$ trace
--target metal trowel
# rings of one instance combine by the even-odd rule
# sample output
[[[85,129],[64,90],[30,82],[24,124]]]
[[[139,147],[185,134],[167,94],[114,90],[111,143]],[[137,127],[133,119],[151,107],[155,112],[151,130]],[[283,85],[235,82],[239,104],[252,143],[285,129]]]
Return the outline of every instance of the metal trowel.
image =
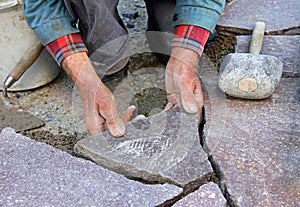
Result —
[[[14,68],[12,69],[10,73],[5,80],[3,84],[3,93],[4,97],[7,97],[7,92],[8,88],[12,86],[15,82],[19,80],[19,79],[24,73],[37,59],[41,53],[43,49],[43,45],[41,43],[37,43],[27,50],[21,57]]]
[[[8,98],[7,89],[13,85],[36,60],[39,56],[43,48],[42,43],[37,43],[26,51],[19,60],[16,65],[11,71],[5,80],[3,84],[3,95],[0,102],[0,132],[4,127],[9,127],[14,128],[17,132],[24,131],[35,128],[42,127],[45,123],[40,119],[21,109],[15,101],[9,97]]]
[[[13,127],[17,132],[39,127],[44,125],[43,121],[23,110],[19,106],[16,102],[8,97],[7,91],[11,92],[16,91],[21,91],[33,89],[43,86],[52,81],[59,74],[60,69],[51,56],[44,48],[41,53],[42,48],[40,43],[33,30],[28,26],[23,12],[24,6],[23,1],[9,0],[0,0],[0,54],[1,58],[0,65],[0,131],[5,127]]]

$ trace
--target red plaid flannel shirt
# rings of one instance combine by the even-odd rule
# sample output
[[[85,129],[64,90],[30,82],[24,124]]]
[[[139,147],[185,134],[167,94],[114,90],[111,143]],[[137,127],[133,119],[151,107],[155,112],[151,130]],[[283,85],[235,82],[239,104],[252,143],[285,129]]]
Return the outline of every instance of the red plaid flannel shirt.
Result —
[[[197,26],[189,25],[180,25],[175,27],[175,29],[174,33],[176,37],[173,39],[172,46],[173,47],[177,46],[187,48],[192,50],[196,52],[201,56],[204,49],[204,47],[207,41],[210,34],[211,33],[207,30]]]
[[[174,33],[176,37],[174,38],[172,43],[172,47],[178,46],[190,49],[196,52],[201,56],[202,53],[210,32],[207,30],[197,26],[187,25],[176,26]],[[74,34],[69,34],[59,38],[46,45],[46,48],[48,51],[54,58],[60,66],[63,59],[71,54],[78,52],[87,52],[87,49],[79,33],[72,33]]]
[[[45,46],[48,52],[51,54],[58,64],[60,66],[63,59],[68,56],[74,53],[79,52],[87,52],[87,49],[81,37],[80,33],[73,33],[61,37],[51,42]]]

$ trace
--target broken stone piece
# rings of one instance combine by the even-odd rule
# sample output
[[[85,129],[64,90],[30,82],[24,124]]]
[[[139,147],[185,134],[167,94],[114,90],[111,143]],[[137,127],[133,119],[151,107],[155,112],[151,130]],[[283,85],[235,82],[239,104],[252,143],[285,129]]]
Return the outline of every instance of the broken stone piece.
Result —
[[[300,6],[300,0],[251,0],[253,1],[245,0],[234,0],[228,4],[221,15],[218,23],[217,24],[217,29],[220,33],[243,34],[251,34],[252,29],[254,25],[257,21],[262,21],[266,23],[266,34],[282,34],[286,33],[290,30],[293,30],[294,34],[298,31],[295,29],[300,27],[300,14],[299,10]]]
[[[283,62],[283,77],[300,77],[300,35],[293,36],[289,35],[265,35],[264,38],[262,48],[260,54],[271,55],[276,57]],[[249,51],[249,48],[251,36],[244,35],[242,36],[237,36],[237,43],[235,49],[235,53],[244,53]]]
[[[211,182],[210,183],[203,185],[196,191],[188,195],[173,205],[173,207],[186,207],[207,206],[225,207],[226,205],[226,201],[217,185]]]
[[[183,190],[175,186],[167,184],[163,185],[147,185],[134,181],[126,179],[125,177],[105,169],[85,159],[77,158],[43,143],[41,143],[15,133],[13,129],[5,128],[0,135],[0,206],[113,206],[145,206],[152,207],[160,204],[176,196]]]
[[[191,115],[179,110],[173,110],[157,114],[138,122],[127,124],[126,133],[124,137],[119,139],[112,137],[108,131],[101,134],[81,140],[75,145],[74,150],[79,154],[92,160],[100,165],[126,176],[152,183],[163,183],[167,182],[182,186],[197,179],[203,175],[212,172],[211,166],[207,159],[207,155],[203,150],[200,144],[200,140],[198,130],[198,123],[196,115]]]

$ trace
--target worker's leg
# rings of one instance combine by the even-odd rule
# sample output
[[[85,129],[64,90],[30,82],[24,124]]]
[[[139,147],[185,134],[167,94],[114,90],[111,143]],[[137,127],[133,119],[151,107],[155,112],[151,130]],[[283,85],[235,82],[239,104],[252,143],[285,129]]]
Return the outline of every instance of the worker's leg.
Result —
[[[172,26],[175,4],[176,6],[176,0],[144,0],[146,4],[148,16],[148,20],[147,39],[151,49],[159,58],[162,62],[166,64],[168,60],[171,49],[171,42],[172,40],[174,27]],[[156,32],[152,32],[150,31],[158,31]]]
[[[114,73],[120,70],[127,64],[129,58],[127,53],[128,51],[128,32],[120,18],[117,11],[117,5],[120,0],[65,0],[65,3],[72,16],[79,20],[79,28],[83,39],[88,49],[90,58],[94,64],[98,74],[102,76]]]

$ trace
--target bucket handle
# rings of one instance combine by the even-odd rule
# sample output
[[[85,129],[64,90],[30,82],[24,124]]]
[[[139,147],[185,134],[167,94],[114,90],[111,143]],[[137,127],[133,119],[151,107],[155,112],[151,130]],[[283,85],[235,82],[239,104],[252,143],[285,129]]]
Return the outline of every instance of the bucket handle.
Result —
[[[0,11],[3,10],[14,7],[15,6],[21,4],[23,4],[23,0],[12,0],[8,1],[4,1],[3,3],[3,0],[0,4]]]

